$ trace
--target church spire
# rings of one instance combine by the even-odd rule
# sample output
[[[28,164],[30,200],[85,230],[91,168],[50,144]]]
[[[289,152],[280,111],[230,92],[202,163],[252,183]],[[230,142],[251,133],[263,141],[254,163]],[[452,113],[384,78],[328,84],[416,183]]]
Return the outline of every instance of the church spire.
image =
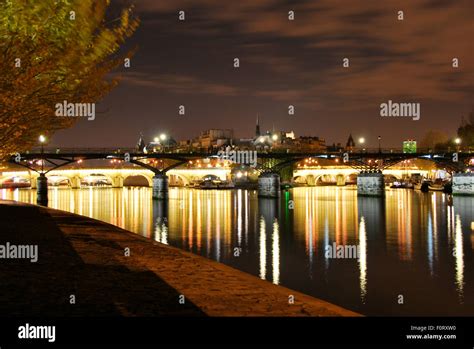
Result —
[[[261,135],[260,130],[259,120],[259,116],[257,113],[256,125],[256,129],[255,131],[256,137],[259,137]]]
[[[139,152],[143,152],[146,146],[146,145],[143,139],[143,135],[141,131],[140,133],[140,137],[137,143],[136,148]]]
[[[350,134],[346,144],[346,148],[347,150],[351,150],[355,147],[355,143],[353,139],[352,134]]]

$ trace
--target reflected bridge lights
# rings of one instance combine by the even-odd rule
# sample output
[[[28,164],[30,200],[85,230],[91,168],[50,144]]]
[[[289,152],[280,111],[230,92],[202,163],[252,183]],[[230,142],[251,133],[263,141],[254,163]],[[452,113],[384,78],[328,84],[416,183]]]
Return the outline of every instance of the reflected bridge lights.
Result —
[[[272,282],[277,285],[280,283],[280,235],[279,237],[280,229],[278,219],[274,216],[272,220],[270,216],[266,218],[262,215],[260,218],[259,241],[259,275],[261,279],[266,280],[267,278],[267,230],[266,232],[267,226],[272,228],[271,235],[272,246],[271,249],[272,257],[271,255],[272,277]],[[267,220],[270,220],[269,224],[267,224]]]
[[[460,215],[456,215],[455,222],[455,229],[454,248],[453,253],[455,260],[455,285],[457,290],[460,303],[464,303],[464,283],[465,285],[464,276],[464,260],[463,237],[461,218]]]
[[[366,228],[365,217],[362,216],[360,221],[359,232],[359,274],[360,292],[361,302],[365,303],[367,292],[367,233]]]
[[[155,240],[158,242],[168,245],[168,230],[167,223],[168,225],[167,218],[165,217],[160,217],[156,219],[155,230]]]

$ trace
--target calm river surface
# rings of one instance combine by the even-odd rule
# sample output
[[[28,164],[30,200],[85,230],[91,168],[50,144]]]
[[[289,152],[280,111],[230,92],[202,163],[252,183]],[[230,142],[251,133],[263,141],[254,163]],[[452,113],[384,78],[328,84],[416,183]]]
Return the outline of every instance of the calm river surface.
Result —
[[[147,237],[224,263],[267,280],[317,297],[366,315],[474,315],[474,267],[473,256],[474,234],[474,198],[454,197],[441,193],[424,193],[402,189],[387,190],[385,198],[358,198],[355,187],[326,187],[296,188],[283,193],[280,200],[259,199],[255,191],[241,190],[224,191],[171,188],[168,203],[152,201],[150,188],[131,187],[122,189],[102,188],[73,190],[69,189],[50,189],[50,207],[102,220]],[[334,244],[359,246],[360,258],[337,259],[326,256],[325,247]],[[0,198],[32,203],[36,202],[36,191],[27,189],[1,189]],[[399,304],[399,295],[403,296],[403,304]]]

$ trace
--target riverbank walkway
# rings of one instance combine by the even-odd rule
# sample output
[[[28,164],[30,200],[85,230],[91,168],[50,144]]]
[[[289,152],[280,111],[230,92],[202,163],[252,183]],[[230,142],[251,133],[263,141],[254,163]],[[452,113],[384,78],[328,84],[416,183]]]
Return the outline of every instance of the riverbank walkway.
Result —
[[[13,245],[38,245],[38,260],[35,264],[29,259],[0,259],[0,278],[2,282],[0,293],[0,315],[5,316],[326,316],[357,316],[358,314],[323,301],[271,283],[211,260],[145,238],[103,222],[61,211],[9,201],[0,201],[0,246]],[[289,303],[290,296],[294,296],[294,304]]]

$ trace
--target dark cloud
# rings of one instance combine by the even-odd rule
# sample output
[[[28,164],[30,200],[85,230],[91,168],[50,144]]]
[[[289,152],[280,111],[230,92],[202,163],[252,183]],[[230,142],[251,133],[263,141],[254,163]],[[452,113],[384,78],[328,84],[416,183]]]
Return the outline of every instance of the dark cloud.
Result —
[[[474,85],[473,30],[473,0],[444,1],[434,0],[335,1],[331,0],[310,1],[252,0],[229,1],[213,0],[177,0],[171,1],[137,0],[136,7],[143,22],[133,41],[140,47],[131,68],[123,72],[123,84],[118,92],[112,92],[105,102],[112,107],[112,113],[125,122],[124,108],[113,108],[126,90],[129,103],[137,108],[133,123],[148,125],[151,105],[162,116],[158,122],[169,128],[175,120],[161,112],[174,110],[178,103],[191,104],[194,111],[191,122],[177,130],[177,138],[192,136],[204,128],[221,126],[235,129],[238,135],[246,136],[252,132],[255,113],[261,113],[264,121],[278,128],[291,128],[300,133],[319,135],[331,140],[344,141],[350,131],[366,133],[382,134],[391,144],[397,144],[406,137],[417,138],[428,128],[445,128],[453,133],[457,126],[455,122],[443,127],[446,118],[457,119],[471,107]],[[393,120],[388,124],[378,116],[378,105],[388,99],[403,99],[422,102],[422,120],[416,124]],[[57,138],[59,142],[79,137],[78,132],[71,130]],[[288,103],[297,106],[297,116],[290,119],[286,113]],[[178,21],[178,10],[186,10],[186,22]],[[456,70],[450,65],[454,56],[460,59],[460,67]],[[350,69],[342,68],[343,57],[350,58]],[[232,65],[235,57],[240,59],[241,67],[235,70]],[[295,10],[295,21],[288,21],[288,10]],[[398,10],[404,11],[405,21],[397,21]],[[125,143],[135,140],[136,134],[125,135]],[[143,99],[144,92],[152,98],[149,107]],[[139,129],[138,125],[127,130],[131,133]]]

